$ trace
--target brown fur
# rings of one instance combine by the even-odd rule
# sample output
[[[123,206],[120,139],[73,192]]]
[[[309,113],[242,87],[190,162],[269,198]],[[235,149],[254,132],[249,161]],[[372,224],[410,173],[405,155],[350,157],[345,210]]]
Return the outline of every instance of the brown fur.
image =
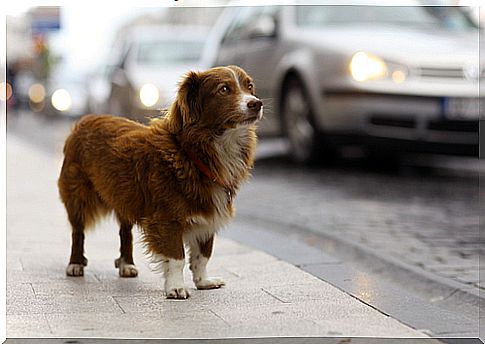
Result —
[[[254,113],[242,113],[238,101],[243,94],[254,95],[255,89],[249,89],[250,77],[239,67],[231,66],[211,69],[200,73],[190,72],[180,84],[177,98],[165,116],[144,125],[120,117],[87,115],[76,124],[66,141],[64,149],[65,158],[58,182],[60,194],[72,226],[72,247],[70,263],[83,265],[68,275],[82,275],[87,259],[83,256],[84,244],[84,230],[94,225],[100,217],[114,211],[120,224],[121,254],[116,264],[123,263],[133,264],[131,230],[134,224],[141,228],[148,253],[174,259],[184,259],[184,237],[188,234],[193,234],[199,244],[200,253],[208,258],[212,253],[213,232],[206,236],[191,232],[201,230],[200,222],[213,224],[234,214],[232,201],[223,205],[217,202],[217,195],[226,192],[222,186],[209,179],[187,155],[185,149],[191,149],[215,176],[230,186],[232,194],[236,193],[241,183],[247,179],[253,164],[256,141]],[[231,91],[227,94],[220,88],[225,84]],[[248,125],[240,126],[247,120],[254,121]],[[136,276],[136,271],[126,276]]]

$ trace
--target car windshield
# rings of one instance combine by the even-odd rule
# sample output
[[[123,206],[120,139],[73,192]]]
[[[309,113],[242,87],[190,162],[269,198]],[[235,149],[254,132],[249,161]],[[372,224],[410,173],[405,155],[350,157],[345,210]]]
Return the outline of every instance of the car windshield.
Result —
[[[203,42],[199,41],[160,41],[140,42],[136,60],[138,64],[147,65],[157,65],[198,61],[201,56],[203,48]]]
[[[58,87],[79,86],[84,84],[86,80],[86,73],[78,68],[76,68],[76,64],[72,61],[68,63],[61,63],[55,66],[51,73],[50,78],[50,82],[54,87]]]
[[[311,27],[357,24],[378,24],[403,25],[422,28],[438,28],[447,29],[453,31],[466,31],[477,28],[471,20],[459,7],[410,6],[302,6],[298,6],[296,14],[296,22],[298,26]]]

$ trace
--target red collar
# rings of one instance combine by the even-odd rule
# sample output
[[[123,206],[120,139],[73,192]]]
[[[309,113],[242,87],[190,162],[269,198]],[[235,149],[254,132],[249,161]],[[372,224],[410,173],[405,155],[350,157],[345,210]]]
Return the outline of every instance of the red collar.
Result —
[[[232,203],[233,197],[233,188],[222,180],[214,175],[210,170],[197,156],[189,147],[184,148],[181,144],[180,146],[185,153],[194,163],[203,174],[213,182],[221,186],[225,189],[227,196],[227,200],[228,204]]]

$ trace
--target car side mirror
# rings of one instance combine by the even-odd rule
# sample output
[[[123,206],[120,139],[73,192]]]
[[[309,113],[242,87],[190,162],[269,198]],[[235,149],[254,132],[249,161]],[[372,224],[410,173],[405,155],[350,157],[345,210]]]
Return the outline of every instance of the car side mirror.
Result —
[[[248,35],[250,39],[256,38],[269,37],[276,37],[276,21],[274,17],[269,15],[263,15],[254,20],[249,26]]]

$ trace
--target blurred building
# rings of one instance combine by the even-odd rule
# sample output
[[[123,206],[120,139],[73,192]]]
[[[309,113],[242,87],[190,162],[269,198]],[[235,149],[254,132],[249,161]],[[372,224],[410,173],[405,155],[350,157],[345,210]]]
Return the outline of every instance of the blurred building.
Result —
[[[44,35],[54,31],[58,31],[61,27],[60,16],[61,8],[57,6],[44,6],[40,7],[35,7],[31,9],[27,12],[27,15],[30,19],[32,30],[33,35]]]

